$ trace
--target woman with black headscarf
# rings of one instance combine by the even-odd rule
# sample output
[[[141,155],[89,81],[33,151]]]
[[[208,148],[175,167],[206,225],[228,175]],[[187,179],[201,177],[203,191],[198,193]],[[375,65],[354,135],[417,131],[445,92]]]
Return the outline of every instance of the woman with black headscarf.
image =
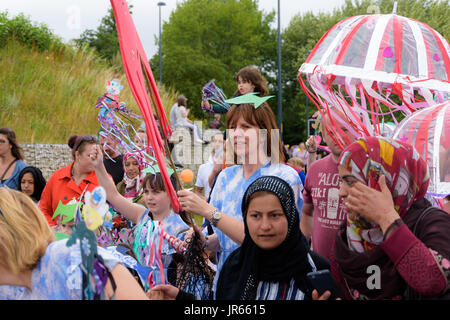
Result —
[[[43,190],[46,184],[46,181],[40,169],[36,167],[32,166],[26,167],[20,172],[18,182],[19,180],[18,190],[26,194],[32,198],[34,202],[40,203],[41,195]]]
[[[294,192],[287,182],[275,176],[263,176],[254,181],[245,192],[242,204],[242,212],[245,229],[245,238],[243,244],[229,256],[222,269],[217,286],[216,299],[221,300],[298,300],[311,299],[312,289],[306,276],[310,272],[328,268],[328,263],[326,259],[310,251],[305,238],[299,228],[299,215],[295,203]]]

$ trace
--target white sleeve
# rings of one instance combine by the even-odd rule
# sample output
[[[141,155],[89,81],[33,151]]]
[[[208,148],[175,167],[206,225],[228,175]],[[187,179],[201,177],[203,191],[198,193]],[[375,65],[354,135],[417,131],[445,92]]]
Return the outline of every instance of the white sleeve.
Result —
[[[204,170],[205,166],[203,164],[201,165],[200,166],[197,175],[197,180],[196,178],[195,186],[203,188],[205,188],[204,177]]]

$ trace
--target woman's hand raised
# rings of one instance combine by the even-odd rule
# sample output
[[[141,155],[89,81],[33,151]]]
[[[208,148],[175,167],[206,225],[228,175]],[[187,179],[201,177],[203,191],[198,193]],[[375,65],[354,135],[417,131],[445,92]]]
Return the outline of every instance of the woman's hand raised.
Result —
[[[373,189],[362,183],[356,183],[353,187],[349,189],[349,193],[346,200],[346,204],[347,208],[378,224],[384,233],[389,226],[397,219],[400,217],[394,208],[394,205],[392,195],[386,184],[386,179],[384,175],[381,175],[378,180],[381,191]]]
[[[90,150],[89,157],[93,166],[94,166],[94,169],[97,170],[103,167],[103,154],[101,150],[99,145],[92,145],[92,149]]]

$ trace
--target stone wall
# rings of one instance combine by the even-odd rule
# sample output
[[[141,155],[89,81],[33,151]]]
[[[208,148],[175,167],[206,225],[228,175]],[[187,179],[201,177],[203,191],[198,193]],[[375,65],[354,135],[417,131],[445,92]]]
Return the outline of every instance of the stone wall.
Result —
[[[25,161],[28,165],[38,167],[42,172],[46,180],[48,180],[55,170],[66,166],[72,162],[71,150],[67,144],[52,144],[39,143],[35,144],[22,144],[21,146],[24,151]]]
[[[44,176],[47,181],[55,170],[66,166],[72,162],[71,150],[67,144],[52,144],[39,143],[35,144],[21,144],[24,151],[25,161],[28,165],[38,167],[42,171]],[[173,161],[184,166],[182,167],[191,169],[194,173],[195,178],[201,164],[207,162],[211,149],[211,144],[199,145],[192,145],[192,136],[188,130],[184,129],[177,129],[172,136],[177,142],[172,150]],[[203,140],[210,141],[212,137],[218,130],[205,130],[203,134]],[[186,184],[186,187],[191,187],[195,181],[195,179],[192,183]]]

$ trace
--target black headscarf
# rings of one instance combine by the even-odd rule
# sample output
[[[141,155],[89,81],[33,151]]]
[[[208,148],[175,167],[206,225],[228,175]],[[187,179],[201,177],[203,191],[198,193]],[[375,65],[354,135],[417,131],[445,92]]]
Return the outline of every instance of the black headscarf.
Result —
[[[299,289],[310,295],[306,278],[306,274],[312,270],[307,256],[309,249],[307,242],[299,228],[299,214],[295,202],[294,192],[287,182],[275,176],[265,176],[257,179],[249,186],[244,195],[242,203],[242,211],[245,228],[245,238],[241,246],[230,254],[223,266],[218,281],[216,295],[217,300],[252,300],[256,298],[257,289],[259,281],[274,282],[284,282],[289,283],[293,277]],[[286,238],[277,248],[266,250],[259,248],[253,241],[249,233],[246,217],[249,204],[252,194],[262,191],[272,192],[279,199],[288,222],[288,230]]]
[[[21,185],[21,181],[25,173],[30,173],[33,175],[34,183],[34,192],[31,196],[36,202],[40,201],[41,197],[41,195],[46,184],[46,181],[40,169],[36,167],[32,166],[27,166],[20,172],[18,182],[19,180],[18,186],[18,190],[22,192]]]

